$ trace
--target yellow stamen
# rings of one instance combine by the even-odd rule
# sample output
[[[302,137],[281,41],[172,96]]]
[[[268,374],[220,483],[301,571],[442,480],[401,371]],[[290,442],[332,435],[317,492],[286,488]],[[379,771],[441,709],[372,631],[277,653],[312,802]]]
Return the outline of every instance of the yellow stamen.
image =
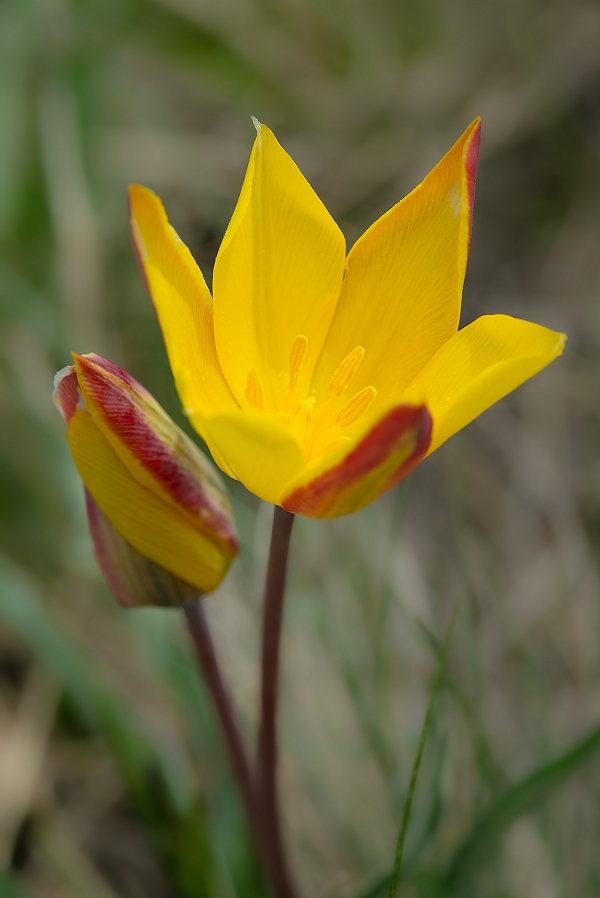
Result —
[[[286,412],[279,412],[276,417],[287,427],[289,426],[292,420],[293,416]]]
[[[346,390],[361,364],[365,354],[365,349],[361,346],[357,346],[343,360],[339,365],[332,377],[329,384],[329,395],[336,399],[339,396]]]
[[[292,392],[296,389],[298,377],[300,371],[306,359],[308,351],[308,339],[305,335],[299,334],[294,339],[290,353],[290,377],[289,388]]]
[[[264,392],[258,375],[254,366],[250,365],[248,369],[245,393],[245,397],[252,409],[259,411],[263,411],[264,407]]]
[[[329,441],[325,446],[321,454],[323,457],[330,454],[344,445],[351,442],[349,437],[339,437]]]
[[[342,407],[337,416],[336,421],[340,427],[346,427],[353,423],[363,416],[374,400],[377,394],[377,390],[372,386],[368,386],[356,394]]]
[[[308,456],[312,435],[312,420],[315,401],[315,397],[311,397],[307,400],[301,401],[298,406],[298,410],[289,427],[290,433],[299,443],[305,456]]]

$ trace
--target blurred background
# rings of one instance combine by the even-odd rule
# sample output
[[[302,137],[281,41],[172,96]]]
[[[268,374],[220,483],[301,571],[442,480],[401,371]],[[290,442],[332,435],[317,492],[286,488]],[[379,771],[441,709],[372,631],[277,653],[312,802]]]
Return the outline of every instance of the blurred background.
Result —
[[[330,522],[296,521],[285,624],[281,722],[281,784],[292,864],[304,898],[375,898],[386,895],[401,812],[440,647],[458,595],[462,597],[409,825],[401,895],[494,898],[583,898],[600,895],[600,571],[600,5],[591,0],[179,0],[0,0],[0,895],[4,898],[258,898],[267,894],[252,854],[225,754],[177,612],[119,610],[99,577],[87,533],[81,488],[50,396],[53,373],[70,362],[69,350],[98,352],[121,364],[150,389],[183,427],[162,340],[129,243],[125,186],[134,180],[156,189],[207,277],[239,190],[254,135],[252,113],[273,128],[353,243],[364,228],[420,181],[477,114],[483,117],[482,148],[463,324],[488,311],[514,314],[570,334],[564,357],[452,439],[395,491],[358,515]],[[232,484],[244,549],[228,580],[205,604],[248,738],[256,727],[258,624],[271,509]]]

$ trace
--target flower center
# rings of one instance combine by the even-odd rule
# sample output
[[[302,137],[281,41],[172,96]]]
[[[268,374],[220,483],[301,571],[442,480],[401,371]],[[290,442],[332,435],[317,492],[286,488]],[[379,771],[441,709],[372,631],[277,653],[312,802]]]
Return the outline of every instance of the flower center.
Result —
[[[288,388],[275,414],[288,429],[301,447],[307,461],[314,462],[351,440],[342,431],[364,416],[376,397],[378,391],[372,386],[367,386],[353,395],[338,410],[334,417],[335,401],[345,394],[364,359],[365,349],[357,345],[340,363],[330,379],[327,398],[318,405],[314,395],[302,398],[298,394],[298,377],[308,355],[308,338],[300,333],[294,339],[290,352]],[[251,409],[264,412],[264,392],[256,368],[251,364],[248,369],[245,393],[245,397]]]

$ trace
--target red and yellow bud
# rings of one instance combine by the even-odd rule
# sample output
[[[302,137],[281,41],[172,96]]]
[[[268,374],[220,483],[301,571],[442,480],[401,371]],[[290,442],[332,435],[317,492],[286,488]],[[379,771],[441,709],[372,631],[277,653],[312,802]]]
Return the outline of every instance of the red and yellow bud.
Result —
[[[67,437],[73,457],[86,488],[88,517],[97,559],[119,603],[126,606],[146,604],[173,605],[193,599],[198,593],[211,592],[219,585],[239,548],[231,508],[222,481],[211,463],[138,382],[119,367],[94,354],[83,356],[73,354],[75,364],[60,371],[55,378],[54,400],[67,423]]]

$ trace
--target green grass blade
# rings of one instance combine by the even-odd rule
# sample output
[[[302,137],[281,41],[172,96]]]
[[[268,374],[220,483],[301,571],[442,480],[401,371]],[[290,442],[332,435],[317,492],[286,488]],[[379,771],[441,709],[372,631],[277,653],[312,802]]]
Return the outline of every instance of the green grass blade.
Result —
[[[462,596],[460,594],[455,605],[440,654],[436,671],[429,697],[428,704],[417,751],[412,771],[401,823],[389,893],[389,898],[395,898],[401,865],[405,839],[417,780],[426,741],[431,722],[434,704],[444,670],[448,647]]]
[[[491,809],[476,821],[469,836],[456,853],[443,879],[446,889],[456,888],[471,868],[491,851],[508,827],[520,816],[534,809],[550,796],[555,789],[593,757],[600,748],[600,727],[598,727],[562,755],[538,769],[511,788],[493,805]]]
[[[24,887],[10,874],[5,872],[0,874],[0,894],[1,898],[30,898],[30,892],[25,890]]]
[[[55,676],[82,722],[93,731],[102,732],[110,745],[134,802],[153,835],[174,880],[186,898],[206,898],[210,894],[213,862],[204,809],[201,801],[181,781],[177,763],[138,721],[121,699],[100,681],[92,666],[54,616],[38,591],[36,582],[0,553],[0,621],[12,629],[40,662]],[[0,898],[4,895],[0,879]]]

